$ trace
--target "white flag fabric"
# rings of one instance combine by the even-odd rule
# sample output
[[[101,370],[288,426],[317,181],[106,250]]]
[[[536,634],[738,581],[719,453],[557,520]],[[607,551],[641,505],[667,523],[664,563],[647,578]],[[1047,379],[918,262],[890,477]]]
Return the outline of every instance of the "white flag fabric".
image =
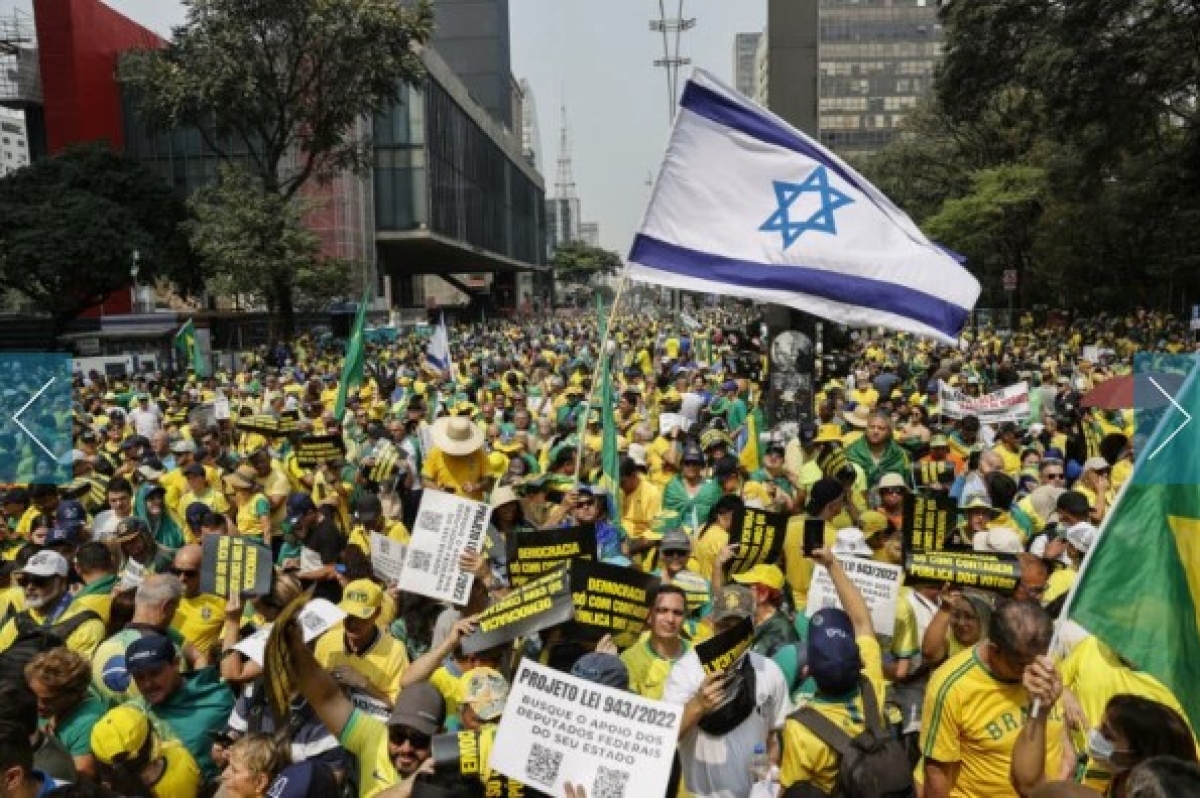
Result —
[[[438,326],[434,330],[427,347],[426,360],[439,371],[450,371],[452,365],[448,335],[445,325],[444,314],[440,317]]]
[[[634,280],[707,293],[727,294],[790,306],[839,323],[855,326],[880,326],[955,342],[980,294],[980,283],[948,252],[929,241],[912,221],[851,167],[796,129],[699,69],[684,90],[671,139],[646,215],[631,251],[628,276]]]

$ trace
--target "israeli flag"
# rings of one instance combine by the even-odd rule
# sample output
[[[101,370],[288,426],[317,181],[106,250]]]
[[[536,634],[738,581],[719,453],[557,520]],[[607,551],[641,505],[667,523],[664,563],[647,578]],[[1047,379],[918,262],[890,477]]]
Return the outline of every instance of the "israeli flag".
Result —
[[[980,294],[980,283],[950,254],[930,241],[905,214],[847,164],[794,128],[699,69],[686,86],[668,149],[642,226],[631,250],[628,276],[634,280],[705,293],[726,294],[790,306],[839,323],[860,327],[879,326],[955,342]]]
[[[448,335],[444,321],[444,314],[442,314],[427,346],[426,361],[439,371],[451,371],[452,363]]]

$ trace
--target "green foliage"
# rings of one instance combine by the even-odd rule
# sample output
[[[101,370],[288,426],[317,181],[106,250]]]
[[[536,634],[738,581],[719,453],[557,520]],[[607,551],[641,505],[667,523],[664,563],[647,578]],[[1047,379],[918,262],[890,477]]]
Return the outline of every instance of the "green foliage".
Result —
[[[250,220],[240,208],[227,209],[234,218],[224,225],[215,221],[219,208],[209,196],[207,224],[251,231],[270,229],[294,237],[287,206],[310,181],[325,182],[344,169],[360,169],[368,163],[369,148],[359,129],[361,121],[394,102],[404,84],[418,84],[425,75],[418,51],[431,34],[432,12],[428,0],[412,3],[378,0],[190,0],[187,20],[166,48],[135,51],[122,59],[120,77],[134,92],[147,119],[161,129],[184,126],[198,129],[208,147],[225,163],[234,163],[254,177],[263,192],[276,195],[285,202],[259,204]],[[312,261],[295,255],[305,250],[260,236],[255,244],[251,237],[241,237],[237,256],[211,239],[205,251],[222,262],[236,261],[264,274],[258,283],[276,318],[276,334],[289,337],[293,329],[293,292],[298,280],[297,268]],[[271,222],[258,215],[275,213]]]
[[[133,251],[139,250],[139,282],[148,282],[157,277],[170,277],[184,288],[195,287],[201,276],[179,227],[187,211],[162,180],[144,165],[113,152],[106,144],[96,143],[68,148],[53,158],[43,159],[0,179],[0,284],[24,295],[54,318],[56,336],[80,313],[103,302],[110,293],[129,289]]]
[[[593,247],[582,242],[573,242],[560,247],[555,251],[551,264],[557,278],[565,282],[583,285],[589,283],[595,276],[614,275],[622,266],[622,260],[619,254],[597,247]]]
[[[969,257],[968,265],[984,282],[983,305],[1004,303],[1000,273],[1013,268],[1021,273],[1019,298],[1025,303],[1121,310],[1137,304],[1160,305],[1200,294],[1200,114],[1194,101],[1200,19],[1191,5],[1165,0],[1080,0],[1070,3],[1036,0],[957,0],[944,4],[945,57],[937,75],[934,94],[905,120],[905,135],[860,168],[938,241]]]

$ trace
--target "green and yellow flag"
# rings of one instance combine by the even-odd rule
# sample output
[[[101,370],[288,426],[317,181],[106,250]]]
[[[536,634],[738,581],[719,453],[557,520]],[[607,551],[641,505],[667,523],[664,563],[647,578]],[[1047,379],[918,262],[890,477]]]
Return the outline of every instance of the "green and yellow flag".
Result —
[[[619,485],[619,472],[620,458],[617,427],[615,419],[615,408],[616,398],[611,377],[611,363],[608,355],[607,318],[602,299],[598,303],[600,352],[598,354],[601,362],[600,371],[600,414],[602,426],[601,451],[601,462],[605,486],[613,493],[613,518],[618,522],[621,516],[621,493]]]
[[[190,317],[181,327],[175,336],[174,341],[175,348],[179,352],[181,360],[188,364],[198,378],[208,378],[208,368],[200,350],[193,321]]]
[[[1153,675],[1170,688],[1186,710],[1193,728],[1200,728],[1200,498],[1200,481],[1196,456],[1200,449],[1200,417],[1191,418],[1200,407],[1200,367],[1195,364],[1173,401],[1178,404],[1163,416],[1144,446],[1139,446],[1135,469],[1103,523],[1098,540],[1084,564],[1063,614],[1073,619],[1139,669]]]
[[[360,387],[364,378],[365,354],[365,333],[366,315],[369,298],[369,290],[365,290],[358,308],[348,344],[341,374],[338,384],[334,414],[339,421],[343,420],[348,395],[350,391]]]

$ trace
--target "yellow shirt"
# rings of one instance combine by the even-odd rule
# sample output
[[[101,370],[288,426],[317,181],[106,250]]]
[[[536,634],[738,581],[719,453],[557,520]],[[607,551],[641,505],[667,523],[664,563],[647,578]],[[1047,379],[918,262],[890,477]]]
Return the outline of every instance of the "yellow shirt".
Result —
[[[442,696],[445,703],[447,718],[459,716],[459,703],[458,698],[462,689],[461,677],[455,677],[444,665],[438,667],[430,677],[429,682]]]
[[[105,623],[99,618],[94,618],[81,624],[66,640],[67,647],[90,660],[98,645],[105,639]],[[7,650],[15,641],[18,635],[14,618],[9,618],[0,629],[0,652]],[[55,623],[61,623],[90,608],[72,602]],[[42,625],[48,620],[48,616],[37,610],[29,609],[30,616],[37,624]]]
[[[649,633],[645,632],[635,644],[624,651],[620,656],[629,673],[629,689],[634,693],[653,700],[661,700],[666,681],[677,659],[672,660],[661,657],[651,646]],[[680,658],[692,648],[687,641],[681,641]]]
[[[796,720],[788,719],[782,734],[782,754],[780,784],[785,788],[800,782],[809,783],[828,794],[832,793],[839,767],[840,757],[810,730]],[[853,738],[865,729],[863,702],[860,690],[856,689],[849,695],[836,698],[816,695],[809,705]],[[860,674],[867,679],[875,693],[877,707],[883,712],[884,687],[881,648],[873,636],[861,636],[856,638],[863,664]]]
[[[261,491],[269,500],[273,500],[281,496],[285,499],[292,491],[292,484],[281,464],[276,461],[272,461],[270,474],[262,480]],[[286,518],[286,501],[282,501],[278,507],[270,511],[272,527],[277,530]]]
[[[1059,597],[1064,595],[1071,589],[1077,576],[1077,569],[1070,567],[1062,567],[1050,575],[1042,601],[1044,605],[1048,605]]]
[[[637,488],[632,493],[624,493],[621,499],[621,522],[629,538],[658,538],[659,536],[651,531],[655,518],[662,512],[662,492],[646,478],[641,477]]]
[[[383,534],[390,539],[405,545],[410,542],[410,533],[406,526],[400,520],[385,520]],[[356,545],[366,554],[370,554],[370,539],[369,532],[363,525],[356,525],[352,530],[348,540],[348,545]]]
[[[176,513],[181,520],[185,518],[186,510],[192,503],[201,503],[206,505],[214,512],[220,514],[226,514],[230,511],[229,502],[221,491],[210,489],[203,495],[197,494],[189,490],[183,493],[176,506]],[[197,541],[190,528],[186,524],[182,524],[185,536],[189,543]]]
[[[380,631],[375,642],[363,654],[353,654],[345,650],[345,633],[340,624],[321,637],[317,644],[314,655],[319,664],[326,670],[331,670],[341,665],[346,665],[362,675],[374,688],[394,702],[400,691],[400,680],[403,672],[410,664],[404,645],[388,633]]]
[[[389,788],[398,784],[400,780],[390,755],[388,744],[389,738],[388,727],[381,721],[362,712],[356,708],[352,712],[341,732],[339,743],[359,762],[359,798],[373,798]]]
[[[804,610],[807,605],[807,597],[814,568],[814,562],[803,555],[804,524],[807,516],[792,516],[789,520],[783,549],[785,553],[784,572],[786,584],[792,590],[793,602],[798,612]],[[824,522],[824,543],[826,548],[832,547],[836,539],[837,531],[831,523]]]
[[[15,585],[0,591],[0,617],[6,617],[11,614],[21,611],[25,608],[24,591],[20,586]]]
[[[217,647],[224,622],[225,600],[215,595],[202,593],[193,598],[182,596],[171,624],[183,637],[186,641],[202,652],[211,652]]]
[[[973,647],[951,658],[933,674],[926,691],[920,740],[922,753],[926,759],[960,765],[950,798],[1016,798],[1010,779],[1011,754],[1031,700],[1020,682],[1000,682],[987,670]],[[1063,723],[1060,709],[1058,705],[1050,709],[1046,733],[1045,773],[1050,780],[1057,779],[1062,763]]]
[[[263,539],[262,516],[270,516],[270,507],[269,500],[262,493],[256,493],[237,508],[235,519],[235,525],[240,534],[258,539]]]
[[[702,576],[703,578],[711,580],[718,553],[729,543],[729,533],[717,524],[713,522],[698,537],[693,548],[692,555],[688,562],[687,569]]]
[[[1016,479],[1019,475],[1021,468],[1021,457],[1019,451],[1014,452],[1004,445],[996,445],[991,450],[1000,457],[1002,461],[1002,469],[1007,475]]]
[[[429,454],[424,463],[422,477],[430,483],[427,487],[434,487],[461,496],[481,501],[483,497],[483,490],[471,492],[464,491],[461,486],[470,483],[480,484],[488,473],[488,460],[482,449],[465,456],[447,456],[440,450],[435,448]]]

